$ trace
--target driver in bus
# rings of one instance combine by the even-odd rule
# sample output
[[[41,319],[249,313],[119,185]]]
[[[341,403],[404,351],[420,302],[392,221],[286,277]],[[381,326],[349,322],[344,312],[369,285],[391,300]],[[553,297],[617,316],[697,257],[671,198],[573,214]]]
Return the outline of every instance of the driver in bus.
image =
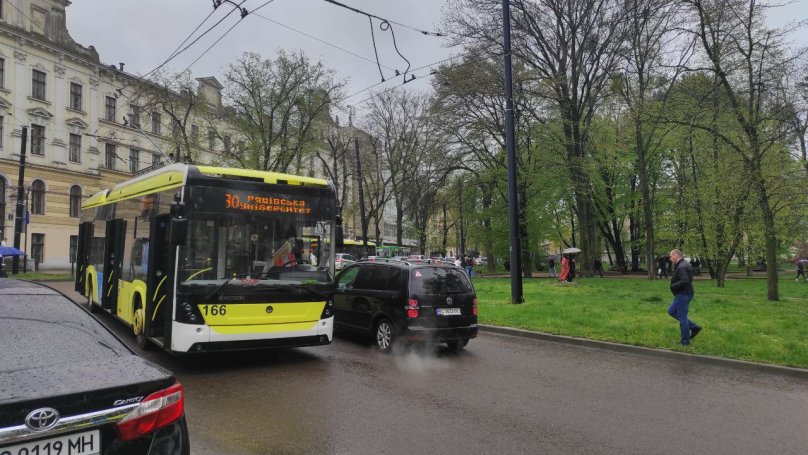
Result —
[[[297,258],[293,251],[293,247],[295,244],[295,237],[291,237],[283,243],[275,252],[272,258],[272,262],[275,267],[293,267],[297,265]]]

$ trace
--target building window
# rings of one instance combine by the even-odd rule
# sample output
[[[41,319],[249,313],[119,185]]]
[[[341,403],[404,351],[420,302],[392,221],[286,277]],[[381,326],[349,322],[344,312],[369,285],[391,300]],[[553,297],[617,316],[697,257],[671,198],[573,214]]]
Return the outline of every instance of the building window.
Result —
[[[4,147],[3,146],[4,130],[4,117],[2,116],[0,116],[0,148]]]
[[[79,84],[71,82],[70,85],[70,109],[77,111],[82,111],[82,86]]]
[[[162,134],[161,133],[161,116],[160,114],[156,112],[152,112],[151,116],[152,126],[152,133],[158,135]]]
[[[152,167],[158,167],[162,164],[161,155],[158,153],[153,153],[152,156]]]
[[[199,144],[199,127],[196,125],[192,125],[191,128],[191,138],[192,144],[198,146]]]
[[[69,213],[70,217],[76,218],[80,217],[80,212],[82,193],[81,187],[77,185],[73,185],[70,189],[69,202]]]
[[[105,146],[105,169],[115,170],[116,150],[116,145],[108,143]]]
[[[224,150],[226,152],[230,152],[231,150],[231,137],[228,135],[223,136]]]
[[[69,136],[69,159],[71,162],[80,163],[81,161],[81,135],[71,133]]]
[[[140,128],[140,107],[136,105],[132,104],[130,105],[129,122],[129,126],[133,128]]]
[[[139,168],[139,154],[140,154],[138,149],[130,149],[129,160],[130,172],[134,174],[138,172]]]
[[[216,134],[214,130],[211,128],[212,129],[208,129],[208,149],[210,150],[214,150]]]
[[[31,214],[42,215],[45,213],[45,183],[41,180],[33,180],[30,191],[31,197]]]
[[[105,120],[111,122],[115,122],[116,112],[116,98],[107,96],[105,106]]]
[[[5,78],[5,67],[4,63],[5,63],[4,59],[0,59],[0,88],[4,88],[5,86],[4,82]]]
[[[41,100],[45,101],[46,83],[46,73],[36,70],[32,70],[32,97]]]
[[[43,263],[44,261],[45,234],[33,233],[31,239],[31,255],[35,262],[39,264]]]
[[[45,127],[40,125],[32,124],[31,131],[31,151],[32,155],[44,156],[45,132]]]

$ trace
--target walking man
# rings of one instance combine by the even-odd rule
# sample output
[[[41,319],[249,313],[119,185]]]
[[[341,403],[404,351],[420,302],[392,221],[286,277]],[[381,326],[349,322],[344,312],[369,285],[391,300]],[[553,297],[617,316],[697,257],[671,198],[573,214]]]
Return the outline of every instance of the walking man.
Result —
[[[548,262],[549,276],[554,279],[557,275],[555,265],[556,267],[555,260],[555,256],[551,256],[548,258]]]
[[[683,260],[682,252],[676,248],[670,252],[670,259],[675,267],[671,277],[670,291],[675,295],[673,301],[668,310],[668,314],[679,321],[681,336],[680,343],[685,346],[690,344],[690,342],[703,328],[687,318],[688,317],[689,304],[694,295],[693,278],[693,271],[691,266],[688,262]]]

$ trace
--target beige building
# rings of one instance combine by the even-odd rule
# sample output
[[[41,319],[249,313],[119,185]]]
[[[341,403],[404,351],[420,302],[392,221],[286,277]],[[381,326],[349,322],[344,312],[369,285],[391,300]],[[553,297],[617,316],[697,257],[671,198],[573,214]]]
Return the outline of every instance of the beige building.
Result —
[[[103,65],[95,48],[76,44],[66,29],[66,9],[71,3],[67,0],[12,0],[0,2],[0,231],[9,246],[13,244],[17,188],[23,126],[28,128],[25,180],[26,202],[30,216],[27,233],[20,246],[44,269],[69,269],[71,264],[71,247],[75,246],[81,202],[98,191],[130,178],[145,169],[168,162],[175,148],[170,121],[165,113],[149,112],[138,104],[142,94],[136,93],[137,77],[124,72],[124,65]],[[226,145],[209,137],[199,141],[200,125],[188,125],[200,161],[215,162],[217,148]],[[221,107],[221,86],[214,77],[197,79],[200,98],[215,108]]]

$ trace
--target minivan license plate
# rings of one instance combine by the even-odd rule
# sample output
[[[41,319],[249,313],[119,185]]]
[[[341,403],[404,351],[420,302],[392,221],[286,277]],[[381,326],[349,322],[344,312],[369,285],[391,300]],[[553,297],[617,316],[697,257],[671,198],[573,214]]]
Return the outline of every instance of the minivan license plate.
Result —
[[[49,454],[54,455],[96,455],[101,453],[101,444],[99,431],[95,430],[32,442],[12,446],[4,448],[0,448],[0,455],[31,455],[36,454],[45,455]]]
[[[436,313],[440,316],[444,316],[461,315],[461,309],[459,308],[439,308]]]

